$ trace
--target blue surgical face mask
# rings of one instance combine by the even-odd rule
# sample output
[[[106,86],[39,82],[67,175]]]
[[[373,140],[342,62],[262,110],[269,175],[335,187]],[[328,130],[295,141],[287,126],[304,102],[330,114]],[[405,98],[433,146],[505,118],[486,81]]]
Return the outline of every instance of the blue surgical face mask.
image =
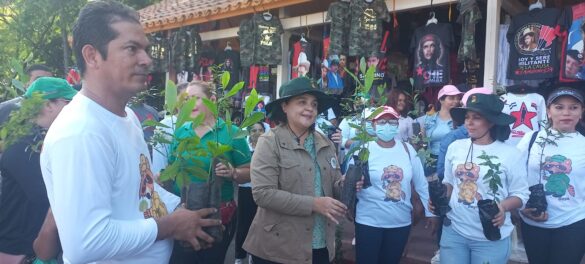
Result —
[[[388,142],[394,139],[397,134],[398,134],[399,130],[397,125],[386,124],[384,125],[376,125],[376,130],[375,128],[376,135],[379,139],[385,142]]]
[[[366,121],[365,124],[366,132],[371,136],[376,136],[376,132],[373,127],[371,121]]]

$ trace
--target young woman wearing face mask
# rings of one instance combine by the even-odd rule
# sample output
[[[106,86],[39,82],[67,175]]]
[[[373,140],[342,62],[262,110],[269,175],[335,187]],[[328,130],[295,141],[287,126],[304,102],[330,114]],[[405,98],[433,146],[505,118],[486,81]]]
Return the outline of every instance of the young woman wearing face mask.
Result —
[[[410,232],[412,207],[411,202],[411,182],[414,183],[414,189],[420,196],[423,204],[427,206],[428,196],[428,187],[420,159],[416,156],[416,152],[411,145],[394,139],[399,132],[398,125],[399,114],[392,108],[384,105],[384,110],[373,118],[373,127],[377,140],[368,144],[368,149],[370,153],[368,161],[372,186],[366,189],[360,190],[357,195],[358,200],[355,223],[356,241],[356,263],[386,264],[399,263]],[[425,214],[428,218],[428,224],[434,232],[436,219],[425,206]]]

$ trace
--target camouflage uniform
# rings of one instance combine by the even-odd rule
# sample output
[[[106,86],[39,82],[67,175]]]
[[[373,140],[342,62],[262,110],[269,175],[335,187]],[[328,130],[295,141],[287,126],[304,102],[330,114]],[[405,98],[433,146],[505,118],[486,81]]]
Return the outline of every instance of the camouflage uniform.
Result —
[[[282,52],[281,35],[284,31],[278,17],[274,16],[268,22],[264,19],[263,14],[255,14],[251,20],[242,22],[238,34],[242,43],[246,46],[241,49],[241,54],[240,59],[243,66],[247,66],[252,64],[269,65],[274,65],[281,64],[282,60]]]
[[[153,72],[166,72],[168,69],[169,49],[168,44],[169,44],[166,38],[162,32],[153,33],[148,35],[149,42],[151,43],[150,55],[152,59],[153,63]]]
[[[384,0],[374,0],[371,4],[363,0],[352,0],[350,4],[351,19],[349,41],[349,56],[358,56],[363,57],[367,56],[373,52],[380,51],[380,47],[384,32],[383,30],[382,21],[390,22],[390,16],[388,9]]]
[[[173,59],[173,64],[174,68],[177,72],[182,71],[191,71],[196,70],[197,63],[201,52],[201,44],[202,42],[200,36],[196,30],[187,28],[182,28],[171,34],[171,55]]]
[[[254,35],[249,33],[253,32],[253,25],[251,19],[246,19],[241,22],[238,34],[240,42],[240,62],[243,67],[250,67],[253,63],[253,59]]]
[[[350,23],[351,16],[350,11],[350,7],[349,3],[345,2],[335,2],[330,4],[327,14],[326,21],[331,21],[330,41],[330,45],[328,51],[328,55],[335,55],[348,54],[349,47],[348,42],[349,41]]]
[[[462,24],[462,39],[459,47],[458,54],[458,60],[461,61],[470,60],[475,61],[477,58],[475,44],[475,30],[477,22],[482,19],[481,11],[479,9],[475,0],[461,0],[458,5],[458,8],[460,12],[460,15],[457,22]]]

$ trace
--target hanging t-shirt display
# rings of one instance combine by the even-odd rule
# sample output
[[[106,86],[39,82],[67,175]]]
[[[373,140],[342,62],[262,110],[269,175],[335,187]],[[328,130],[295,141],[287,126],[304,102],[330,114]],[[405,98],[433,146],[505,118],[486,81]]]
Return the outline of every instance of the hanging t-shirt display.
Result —
[[[149,42],[151,43],[150,55],[152,59],[153,72],[166,72],[168,69],[168,58],[169,54],[168,50],[168,41],[163,32],[157,32],[148,35]]]
[[[278,17],[272,15],[269,20],[268,18],[262,14],[255,14],[253,20],[254,32],[255,36],[254,49],[254,64],[271,65],[276,65],[281,63],[282,59],[282,54],[281,35],[284,31]]]
[[[415,53],[414,60],[413,75],[415,88],[420,89],[430,86],[439,86],[447,84],[450,79],[450,68],[449,51],[454,42],[452,26],[446,23],[439,23],[437,24],[431,24],[416,29],[411,42],[411,51]]]
[[[211,48],[207,47],[200,57],[199,62],[199,70],[195,71],[194,74],[193,79],[202,81],[209,82],[213,81],[213,76],[212,67],[216,62],[216,55],[215,51]]]
[[[271,74],[270,67],[268,66],[259,66],[257,84],[256,89],[258,93],[262,93],[271,94],[270,85],[270,78]]]
[[[559,25],[564,37],[563,46],[563,54],[562,56],[560,80],[564,81],[585,80],[585,2],[569,7],[566,7],[559,19]]]
[[[179,30],[172,33],[171,38],[171,50],[173,61],[173,66],[176,71],[191,70],[197,70],[199,58],[201,51],[201,44],[202,42],[200,36],[196,30],[192,28],[180,28]]]
[[[350,22],[351,17],[350,6],[349,2],[338,1],[330,4],[327,14],[326,21],[331,21],[330,41],[327,54],[334,55],[348,54],[349,45],[348,44],[350,32]]]
[[[351,21],[349,39],[349,56],[366,56],[374,52],[380,51],[380,48],[384,32],[382,21],[390,22],[390,15],[386,4],[384,0],[351,0],[350,5]]]
[[[242,67],[248,67],[253,64],[254,48],[254,35],[250,32],[253,32],[253,25],[251,19],[246,19],[241,22],[238,33],[240,44],[240,62]]]
[[[221,53],[218,57],[217,63],[222,63],[222,71],[226,71],[230,72],[230,81],[227,88],[230,88],[239,81],[240,61],[240,55],[238,52],[228,49]]]
[[[531,132],[540,130],[540,122],[547,120],[545,99],[538,93],[519,94],[507,93],[501,96],[501,100],[505,103],[505,107],[503,108],[502,112],[510,115],[514,117],[516,121],[510,125],[511,132],[509,138],[506,142],[508,144],[514,146],[527,134]]]
[[[299,74],[304,73],[305,77],[309,71],[310,73],[311,65],[310,59],[311,61],[313,57],[313,48],[311,43],[306,39],[302,36],[301,40],[296,41],[292,46],[291,58],[291,63],[292,67],[291,72],[291,79],[299,77]]]
[[[384,94],[385,93],[380,94],[378,91],[378,87],[385,85],[386,85],[385,90],[385,91],[390,89],[392,84],[392,79],[387,76],[386,72],[379,69],[378,68],[374,74],[374,80],[371,88],[369,92],[370,96],[374,98],[379,98],[379,96]],[[360,72],[362,71],[360,71],[357,76],[360,82],[363,83],[365,82],[365,75]]]
[[[518,15],[513,18],[508,33],[507,38],[510,45],[510,55],[508,71],[508,78],[517,80],[521,79],[525,80],[530,79],[541,79],[554,77],[558,73],[557,44],[557,35],[555,31],[555,26],[560,13],[559,9],[547,8],[542,9],[535,9]]]

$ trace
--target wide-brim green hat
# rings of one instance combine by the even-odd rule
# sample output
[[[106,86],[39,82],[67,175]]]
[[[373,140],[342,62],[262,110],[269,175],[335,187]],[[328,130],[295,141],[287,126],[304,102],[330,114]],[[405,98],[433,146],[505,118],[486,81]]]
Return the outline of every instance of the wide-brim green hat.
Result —
[[[452,118],[456,123],[463,124],[465,119],[465,116],[468,110],[476,112],[493,124],[501,126],[507,126],[510,124],[515,122],[515,118],[502,112],[505,103],[501,101],[497,95],[491,94],[472,94],[467,100],[466,107],[460,107],[451,109],[450,112]]]
[[[335,98],[319,90],[314,82],[304,76],[299,78],[296,78],[282,85],[279,92],[279,98],[267,104],[266,107],[267,116],[272,120],[283,120],[285,115],[281,107],[281,103],[299,95],[310,94],[316,97],[318,103],[317,114],[321,114],[331,107],[332,107],[335,102]]]

